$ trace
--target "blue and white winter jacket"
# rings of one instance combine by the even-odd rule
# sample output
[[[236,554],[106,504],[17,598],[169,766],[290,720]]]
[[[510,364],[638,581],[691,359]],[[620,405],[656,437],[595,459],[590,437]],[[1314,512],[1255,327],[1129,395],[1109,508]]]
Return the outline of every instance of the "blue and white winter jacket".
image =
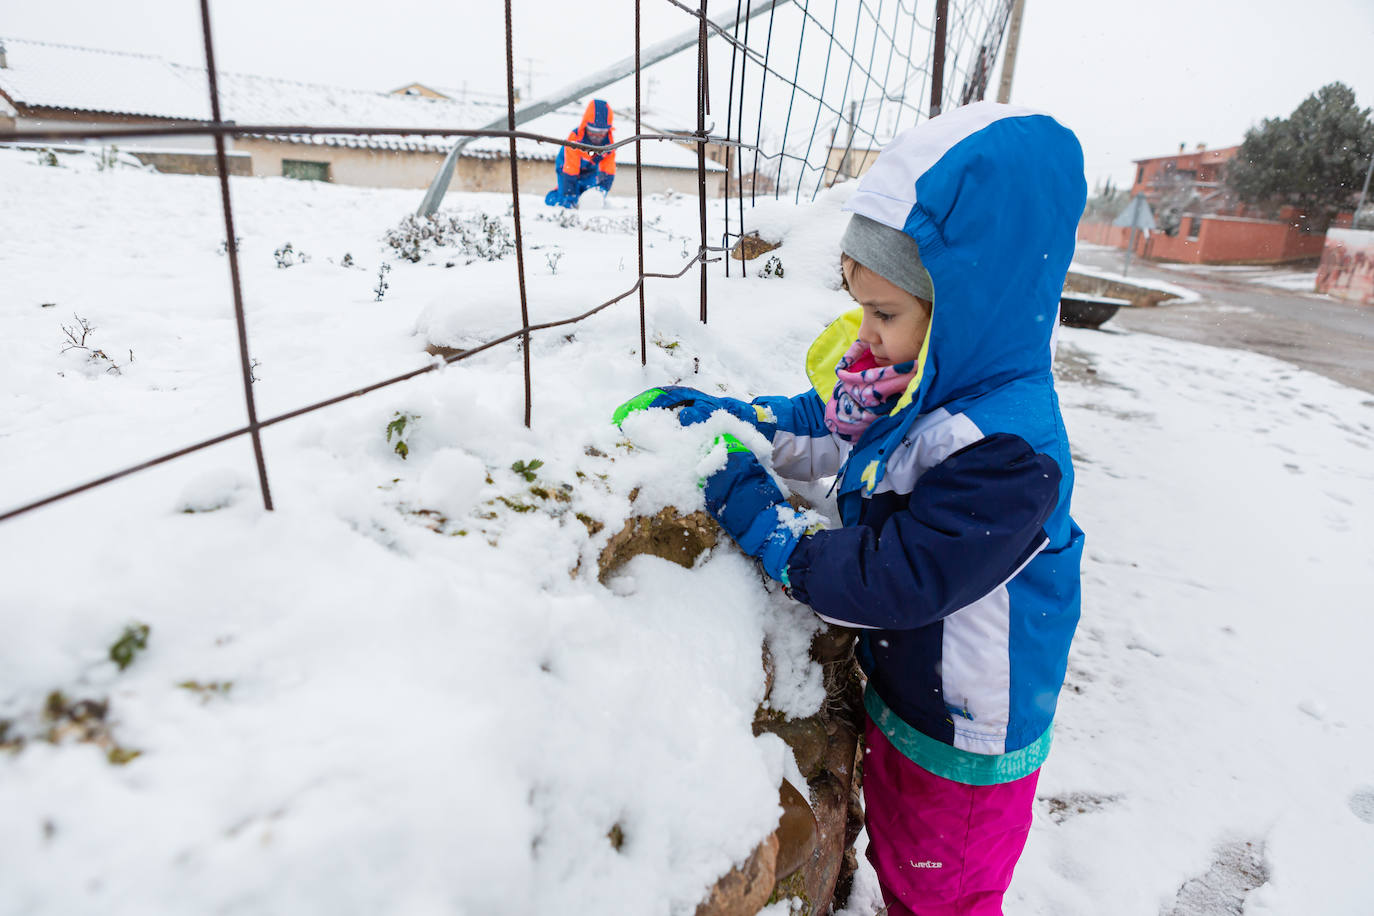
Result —
[[[1059,301],[1086,195],[1081,148],[1073,134],[1047,115],[1006,105],[978,103],[948,112],[902,134],[883,150],[846,208],[913,236],[934,285],[932,319],[914,379],[892,412],[873,423],[852,447],[825,429],[824,410],[835,384],[834,365],[857,336],[861,309],[840,317],[811,347],[806,366],[815,388],[795,398],[759,398],[778,422],[772,441],[775,470],[796,480],[838,475],[838,504],[844,527],[804,537],[789,562],[791,592],[829,621],[863,629],[857,653],[869,680],[864,702],[872,719],[907,757],[936,774],[968,784],[1006,783],[1036,771],[1048,754],[1051,726],[1079,613],[1082,534],[1069,515],[1074,470],[1051,373]]]

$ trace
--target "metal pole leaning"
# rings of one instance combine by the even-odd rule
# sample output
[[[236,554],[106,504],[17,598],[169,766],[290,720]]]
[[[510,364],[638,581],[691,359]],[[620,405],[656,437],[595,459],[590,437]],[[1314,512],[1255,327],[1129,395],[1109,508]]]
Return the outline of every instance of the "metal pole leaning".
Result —
[[[640,344],[641,366],[647,366],[646,311],[644,285],[642,279],[645,274],[644,245],[642,147],[642,142],[636,138],[635,146],[636,158],[635,168],[636,188],[638,271],[641,280],[638,291],[638,298],[640,325]],[[635,132],[638,137],[642,124],[641,79],[640,55],[641,51],[641,0],[635,0],[634,23],[634,60]]]
[[[524,375],[524,426],[530,428],[532,410],[531,341],[529,329],[529,319],[523,259],[516,138],[512,136],[509,141],[509,153],[511,168],[511,184],[517,269],[521,308],[523,369]],[[508,124],[511,131],[515,130],[513,33],[511,0],[505,0],[505,26]]]
[[[252,374],[237,252],[237,243],[233,220],[224,134],[216,134],[214,138],[226,234],[226,244],[236,321],[241,369],[249,429],[265,510],[272,511],[273,506],[261,441],[260,430],[252,387]],[[221,117],[208,0],[200,0],[201,21],[207,68],[212,120],[219,124]]]

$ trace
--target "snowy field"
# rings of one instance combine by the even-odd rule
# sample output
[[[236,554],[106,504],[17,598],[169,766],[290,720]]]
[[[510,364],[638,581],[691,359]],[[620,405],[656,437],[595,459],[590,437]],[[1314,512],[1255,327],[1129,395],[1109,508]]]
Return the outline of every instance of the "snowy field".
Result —
[[[749,728],[764,687],[759,648],[766,641],[778,667],[773,705],[804,716],[821,700],[819,671],[804,657],[814,618],[762,584],[733,547],[721,547],[692,570],[640,557],[602,586],[594,573],[600,547],[627,516],[701,505],[694,478],[706,430],[684,431],[663,414],[626,423],[630,443],[607,422],[614,405],[651,384],[677,381],[738,396],[802,391],[805,346],[848,299],[836,287],[843,187],[808,208],[764,207],[750,219],[784,240],[784,277],[710,274],[710,324],[698,323],[698,275],[648,282],[648,368],[641,368],[635,296],[583,323],[534,336],[532,429],[523,428],[522,357],[513,343],[416,379],[267,429],[263,438],[276,512],[263,512],[247,440],[235,440],[0,524],[0,812],[0,914],[689,914],[708,886],[774,828],[777,781],[796,767],[784,745]],[[1060,389],[1077,465],[1076,517],[1087,533],[1083,613],[1030,841],[1006,903],[1010,914],[1369,914],[1374,896],[1374,668],[1374,399],[1271,358],[1128,333],[1061,329]],[[0,511],[245,423],[216,180],[96,168],[92,159],[44,168],[34,154],[0,150],[0,465]],[[232,182],[259,413],[264,418],[427,364],[426,344],[464,347],[520,326],[514,257],[470,263],[451,245],[403,261],[382,241],[420,195],[272,179]],[[631,287],[636,264],[632,202],[556,221],[536,188],[522,202],[531,321],[569,317]],[[646,200],[647,271],[676,272],[697,242],[694,198]],[[510,226],[503,195],[449,195],[447,212],[480,226],[479,212]],[[849,916],[873,916],[872,876],[861,874]],[[62,348],[83,318],[91,329],[83,350]]]

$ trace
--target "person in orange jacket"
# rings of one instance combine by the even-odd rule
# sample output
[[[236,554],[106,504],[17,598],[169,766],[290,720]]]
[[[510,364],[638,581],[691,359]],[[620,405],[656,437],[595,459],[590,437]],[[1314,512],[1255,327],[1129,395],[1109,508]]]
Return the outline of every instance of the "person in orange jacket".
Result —
[[[576,208],[581,194],[594,187],[606,192],[612,187],[615,174],[615,151],[589,152],[573,147],[563,147],[558,153],[555,164],[558,187],[547,194],[545,198],[546,205]],[[613,144],[613,111],[604,100],[594,99],[587,106],[580,124],[568,137],[569,141],[598,146]]]

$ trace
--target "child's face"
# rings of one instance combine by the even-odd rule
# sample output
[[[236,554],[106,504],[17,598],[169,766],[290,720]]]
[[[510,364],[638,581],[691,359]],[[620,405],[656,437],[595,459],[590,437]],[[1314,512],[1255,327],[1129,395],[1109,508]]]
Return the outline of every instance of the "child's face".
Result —
[[[928,329],[931,311],[930,303],[915,296],[888,281],[873,271],[859,266],[849,258],[843,260],[843,270],[851,296],[863,309],[863,317],[857,338],[869,347],[877,364],[883,366],[917,360]]]

